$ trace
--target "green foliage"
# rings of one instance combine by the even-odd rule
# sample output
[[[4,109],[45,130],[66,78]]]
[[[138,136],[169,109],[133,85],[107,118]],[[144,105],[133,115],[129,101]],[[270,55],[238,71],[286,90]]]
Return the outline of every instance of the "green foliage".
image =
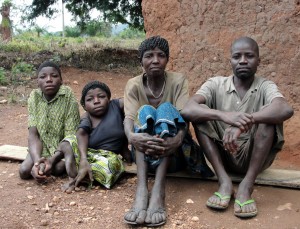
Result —
[[[0,43],[0,52],[21,52],[27,54],[29,54],[47,50],[51,52],[56,53],[57,57],[54,58],[60,58],[60,56],[68,55],[77,50],[88,48],[98,48],[133,49],[137,49],[140,44],[144,39],[144,37],[135,36],[135,38],[123,38],[119,36],[105,37],[104,36],[98,37],[89,37],[85,36],[75,37],[68,37],[62,38],[62,37],[52,33],[43,33],[39,38],[35,30],[28,30],[26,31],[19,31],[18,35],[14,36],[12,41],[8,43]]]
[[[17,95],[13,93],[9,93],[11,94],[8,94],[8,103],[12,104],[16,104],[17,102]]]
[[[19,52],[29,53],[34,52],[39,50],[38,46],[33,46],[35,45],[31,44],[32,42],[23,41],[18,39],[14,40],[12,40],[12,41],[6,44],[2,43],[0,43],[0,50],[2,50],[6,52],[14,52],[21,51]]]
[[[96,20],[90,20],[86,25],[84,31],[84,33],[90,36],[100,36],[109,37],[111,36],[112,28],[111,24],[109,23]]]
[[[117,37],[119,37],[123,39],[145,39],[145,32],[141,30],[134,28],[129,27],[125,29],[118,34]]]
[[[7,85],[8,81],[7,83],[7,80],[6,74],[4,68],[0,67],[0,85]]]
[[[12,66],[11,72],[12,76],[11,77],[11,81],[14,83],[20,83],[27,80],[31,79],[34,74],[35,69],[33,65],[22,61],[20,62],[18,62]]]
[[[75,0],[64,0],[65,5],[68,10],[72,13],[75,18],[79,18],[78,24],[83,28],[90,19],[90,10],[95,9],[102,13],[105,21],[108,21],[114,23],[118,23],[127,24],[135,28],[143,29],[143,23],[142,8],[141,6],[142,0],[82,0],[81,1]],[[50,18],[58,11],[52,6],[59,0],[33,0],[32,5],[27,8],[30,13],[28,18],[31,19],[37,18],[39,16],[43,15]]]
[[[4,0],[0,9],[1,11],[2,9],[2,7],[8,7],[12,6],[12,4],[11,0]]]
[[[73,27],[67,26],[65,28],[65,36],[68,37],[79,37],[81,34],[81,29],[77,26]]]

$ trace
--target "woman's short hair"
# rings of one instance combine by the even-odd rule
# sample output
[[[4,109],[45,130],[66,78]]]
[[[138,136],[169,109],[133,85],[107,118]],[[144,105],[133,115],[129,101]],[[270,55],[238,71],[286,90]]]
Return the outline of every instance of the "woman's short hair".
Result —
[[[108,99],[112,98],[111,97],[111,92],[109,88],[105,83],[98,81],[92,81],[88,83],[87,83],[82,90],[82,95],[80,101],[80,103],[84,108],[85,104],[85,97],[88,92],[89,91],[93,89],[99,88],[104,91],[107,95]]]
[[[138,51],[139,51],[139,59],[141,63],[142,61],[143,56],[146,51],[155,49],[156,47],[163,51],[166,55],[168,60],[169,60],[169,48],[168,41],[165,39],[159,36],[153,36],[146,39],[140,44]]]
[[[36,72],[36,73],[38,77],[39,72],[43,69],[41,68],[48,67],[52,67],[56,69],[61,79],[62,79],[61,71],[58,65],[55,63],[51,61],[46,61],[42,63],[39,67]]]

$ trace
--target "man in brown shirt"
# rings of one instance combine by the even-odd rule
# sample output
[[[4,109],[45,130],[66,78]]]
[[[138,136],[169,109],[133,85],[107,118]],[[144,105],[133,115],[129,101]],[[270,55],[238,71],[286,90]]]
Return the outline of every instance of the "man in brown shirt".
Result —
[[[242,37],[233,42],[231,49],[231,62],[233,75],[228,77],[214,77],[205,82],[193,97],[188,102],[182,112],[182,116],[193,123],[198,141],[203,148],[208,159],[212,165],[215,171],[219,181],[219,190],[207,200],[206,206],[216,209],[227,209],[233,192],[233,187],[232,182],[227,172],[241,173],[245,175],[238,187],[235,197],[234,214],[239,217],[252,217],[257,215],[257,208],[255,202],[251,197],[255,180],[258,174],[271,165],[276,155],[281,149],[284,143],[283,134],[283,121],[289,119],[293,114],[293,110],[278,90],[277,86],[273,82],[255,75],[260,62],[258,45],[254,40],[248,37]]]

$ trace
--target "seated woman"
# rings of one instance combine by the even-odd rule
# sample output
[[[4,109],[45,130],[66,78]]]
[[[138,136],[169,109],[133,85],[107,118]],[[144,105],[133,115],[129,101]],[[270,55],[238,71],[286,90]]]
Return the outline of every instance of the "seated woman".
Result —
[[[67,136],[60,144],[57,151],[62,152],[65,158],[66,169],[71,181],[63,185],[62,190],[70,193],[81,181],[85,181],[86,176],[92,182],[94,179],[104,186],[109,189],[124,171],[124,167],[121,159],[117,154],[124,152],[123,156],[130,161],[130,153],[128,149],[128,143],[124,132],[123,121],[124,116],[123,111],[123,99],[116,99],[110,100],[111,96],[110,90],[106,84],[98,81],[92,81],[85,85],[82,91],[81,104],[86,111],[86,113],[80,122],[76,135]],[[46,174],[50,168],[47,166],[49,161],[39,161],[46,164]],[[57,159],[52,158],[52,161]]]
[[[188,99],[188,81],[182,74],[173,72],[165,71],[169,58],[169,48],[167,40],[158,36],[154,36],[147,39],[142,42],[139,48],[139,55],[144,74],[138,76],[129,80],[126,86],[124,104],[125,112],[124,129],[129,142],[133,147],[137,166],[137,187],[135,201],[130,211],[125,214],[124,219],[127,224],[142,224],[146,223],[147,226],[158,226],[166,223],[165,198],[165,181],[167,170],[174,172],[186,166],[185,159],[192,149],[191,144],[192,140],[186,141],[187,126],[179,112],[184,106]],[[147,177],[148,170],[155,173],[155,180],[150,199],[148,202],[149,195]]]

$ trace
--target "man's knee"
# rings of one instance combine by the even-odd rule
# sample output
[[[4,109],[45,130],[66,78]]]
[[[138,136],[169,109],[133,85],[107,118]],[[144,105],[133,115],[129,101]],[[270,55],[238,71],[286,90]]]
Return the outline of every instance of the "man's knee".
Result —
[[[23,162],[20,166],[19,170],[19,174],[21,179],[30,179],[32,177],[31,174],[32,167],[31,167],[27,165]]]
[[[255,144],[259,144],[257,146],[261,145],[262,146],[266,145],[264,144],[272,145],[274,141],[275,131],[275,125],[265,124],[259,124],[254,138]]]

